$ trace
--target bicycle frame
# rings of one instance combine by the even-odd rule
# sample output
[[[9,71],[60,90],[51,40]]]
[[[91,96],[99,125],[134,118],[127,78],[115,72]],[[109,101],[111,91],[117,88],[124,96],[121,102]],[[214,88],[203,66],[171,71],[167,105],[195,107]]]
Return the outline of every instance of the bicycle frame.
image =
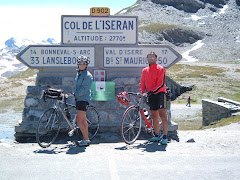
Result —
[[[140,95],[136,101],[136,99],[134,100],[136,103],[136,105],[135,105],[139,110],[144,120],[146,127],[145,125],[146,129],[146,130],[150,130],[150,131],[154,129],[153,124],[153,120],[152,117],[150,121],[149,122],[144,113],[144,108],[141,108],[143,107],[139,104],[144,104],[144,100],[146,101],[147,100],[143,98],[147,98],[148,97],[144,97],[142,94],[130,92],[127,92],[128,95],[133,95],[138,96]],[[159,126],[163,125],[162,124],[162,122],[159,122]]]
[[[145,102],[143,102],[144,100],[144,98],[147,98],[142,96],[137,99],[139,100],[135,100],[136,104],[136,108],[137,106],[139,110],[140,111],[146,125],[146,128],[153,128],[153,126],[151,122],[150,124],[151,121],[152,122],[152,119],[151,120],[150,122],[147,120],[146,116],[144,114],[144,110],[141,106],[140,104]],[[132,95],[136,95],[138,94],[129,92],[127,94]]]
[[[57,100],[57,101],[53,107],[55,110],[59,112],[60,111],[64,118],[67,122],[71,130],[75,130],[74,129],[73,125],[67,117],[63,110],[63,107],[62,109],[61,105],[65,105],[67,107],[69,106],[75,108],[75,106],[71,104],[67,103],[63,103],[65,102],[65,98],[61,99],[63,100]]]

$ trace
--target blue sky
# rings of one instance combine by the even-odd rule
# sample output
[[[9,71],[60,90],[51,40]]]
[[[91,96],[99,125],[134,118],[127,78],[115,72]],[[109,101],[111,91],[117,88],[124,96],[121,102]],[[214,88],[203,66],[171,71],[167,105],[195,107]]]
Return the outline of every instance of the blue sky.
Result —
[[[61,39],[61,15],[89,15],[91,7],[110,7],[110,14],[113,15],[117,12],[126,7],[133,5],[137,0],[0,0],[0,25],[1,29],[0,38],[0,45],[8,39],[12,37],[18,37],[27,38],[35,40],[39,40],[46,39],[49,37],[55,38],[59,42]]]
[[[120,9],[131,5],[135,3],[138,0],[0,0],[0,5],[9,6],[24,6],[31,7],[35,6],[36,7],[77,7],[81,8],[82,7],[86,8],[95,7],[108,7],[112,9]]]

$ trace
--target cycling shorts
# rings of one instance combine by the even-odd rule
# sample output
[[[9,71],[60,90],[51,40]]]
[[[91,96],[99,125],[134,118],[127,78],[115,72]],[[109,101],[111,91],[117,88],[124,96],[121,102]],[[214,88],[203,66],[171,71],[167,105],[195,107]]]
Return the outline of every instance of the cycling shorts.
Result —
[[[150,108],[150,110],[166,109],[166,96],[165,92],[158,92],[160,93],[150,95],[148,98],[148,104]]]
[[[76,101],[76,108],[77,110],[86,111],[89,104],[87,101]]]

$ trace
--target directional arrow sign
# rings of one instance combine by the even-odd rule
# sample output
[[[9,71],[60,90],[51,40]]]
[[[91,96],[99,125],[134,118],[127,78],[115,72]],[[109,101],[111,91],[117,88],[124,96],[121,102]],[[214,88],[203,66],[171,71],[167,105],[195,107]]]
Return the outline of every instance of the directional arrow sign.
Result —
[[[166,68],[168,68],[174,64],[181,60],[182,56],[173,49],[170,47],[166,45],[137,45],[139,46],[118,47],[104,47],[104,67],[117,67],[115,68],[124,67],[133,67],[137,68],[140,67],[144,67],[148,64],[147,60],[147,56],[150,52],[154,52],[158,55],[158,59],[157,63],[162,66]]]
[[[76,67],[77,59],[78,55],[84,55],[89,58],[90,62],[89,67],[94,67],[95,63],[95,48],[93,47],[85,47],[63,46],[59,45],[55,46],[51,45],[44,46],[40,45],[31,45],[27,47],[17,55],[17,59],[21,61],[22,63],[31,68],[36,68],[57,67]]]

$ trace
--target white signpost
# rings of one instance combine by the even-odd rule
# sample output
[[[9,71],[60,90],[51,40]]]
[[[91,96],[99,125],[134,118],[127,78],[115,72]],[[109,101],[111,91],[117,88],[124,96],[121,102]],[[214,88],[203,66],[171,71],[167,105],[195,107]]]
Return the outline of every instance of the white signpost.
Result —
[[[129,16],[108,16],[104,17],[86,16],[79,16],[63,15],[62,18],[62,44],[119,44],[136,45],[138,41],[137,33],[138,31],[138,24],[137,26],[138,19],[136,15],[135,17]]]
[[[96,66],[95,65],[95,48],[93,47],[65,46],[60,45],[54,46],[50,45],[46,46],[36,45],[31,45],[27,47],[17,55],[17,59],[19,60],[26,65],[31,68],[37,68],[58,67],[76,67],[77,59],[78,55],[84,55],[89,58],[90,64],[87,66],[92,67]]]
[[[181,60],[182,56],[173,49],[170,47],[166,45],[137,45],[139,46],[131,47],[104,47],[104,67],[117,67],[115,68],[124,67],[135,67],[133,68],[145,67],[148,63],[147,58],[147,54],[151,52],[151,51],[156,53],[158,57],[158,59],[157,63],[162,66],[166,68],[168,68],[180,60]]]

